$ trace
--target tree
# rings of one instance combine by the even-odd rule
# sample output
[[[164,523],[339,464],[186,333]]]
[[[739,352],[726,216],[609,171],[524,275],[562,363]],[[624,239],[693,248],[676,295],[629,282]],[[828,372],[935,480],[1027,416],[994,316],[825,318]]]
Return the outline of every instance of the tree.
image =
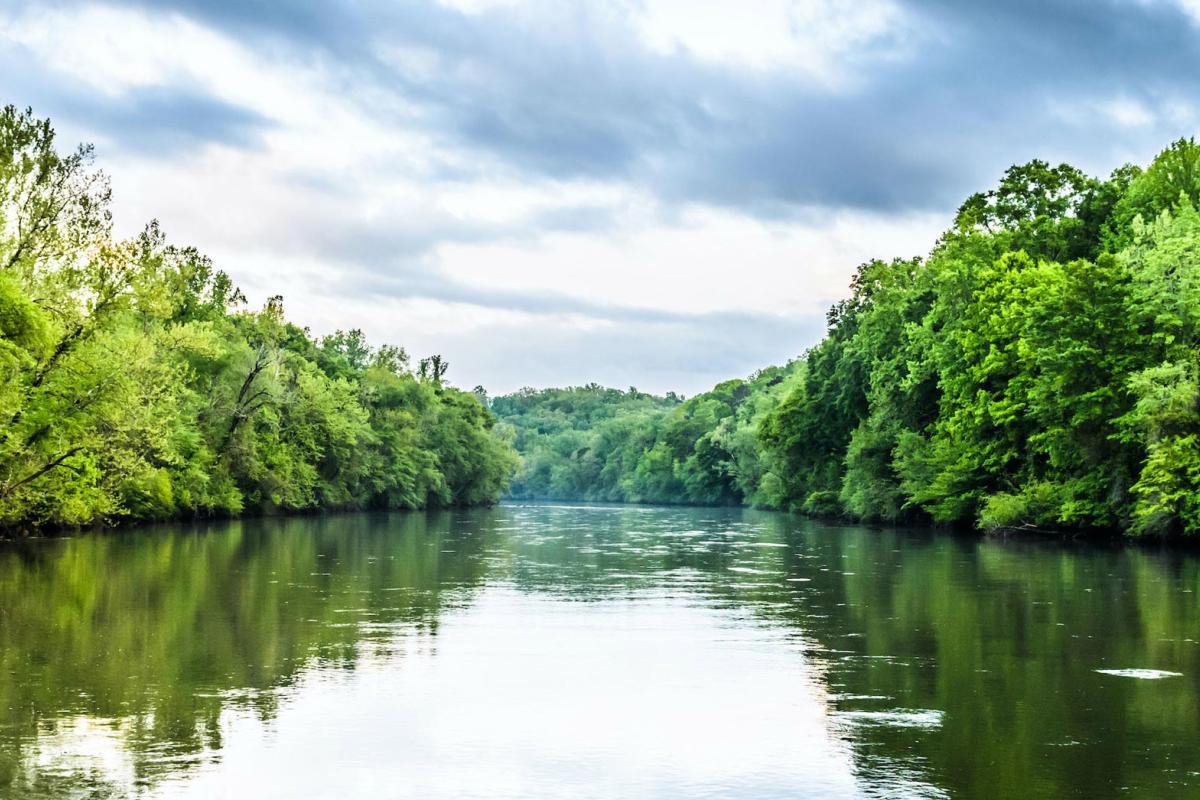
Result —
[[[421,363],[421,379],[411,373],[402,347],[372,348],[358,329],[317,339],[286,320],[281,296],[272,297],[260,311],[246,311],[242,293],[196,249],[172,245],[154,221],[130,241],[111,240],[107,182],[90,168],[91,148],[58,156],[50,124],[7,108],[0,113],[0,433],[0,526],[75,525],[189,515],[366,507],[408,508],[491,503],[503,492],[515,464],[510,443],[494,431],[494,418],[475,396],[445,384],[446,363],[438,356]]]

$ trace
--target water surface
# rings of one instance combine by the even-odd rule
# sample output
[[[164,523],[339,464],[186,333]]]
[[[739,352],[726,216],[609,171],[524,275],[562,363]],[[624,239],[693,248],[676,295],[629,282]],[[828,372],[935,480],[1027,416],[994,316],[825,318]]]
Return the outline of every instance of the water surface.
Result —
[[[1183,552],[955,537],[926,531],[830,526],[776,514],[734,510],[532,505],[471,512],[341,516],[156,527],[126,533],[0,545],[0,797],[295,798],[513,798],[1200,797],[1200,559]]]

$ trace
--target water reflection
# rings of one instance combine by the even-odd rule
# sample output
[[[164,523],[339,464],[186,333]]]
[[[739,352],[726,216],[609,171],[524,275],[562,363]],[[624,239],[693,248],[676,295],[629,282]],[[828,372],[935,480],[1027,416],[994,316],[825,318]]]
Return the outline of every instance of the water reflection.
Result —
[[[0,793],[17,797],[106,796],[583,797],[1159,797],[1200,792],[1200,561],[1189,554],[957,538],[925,532],[831,527],[779,515],[732,510],[530,506],[425,515],[365,515],[242,522],[10,545],[0,550]]]

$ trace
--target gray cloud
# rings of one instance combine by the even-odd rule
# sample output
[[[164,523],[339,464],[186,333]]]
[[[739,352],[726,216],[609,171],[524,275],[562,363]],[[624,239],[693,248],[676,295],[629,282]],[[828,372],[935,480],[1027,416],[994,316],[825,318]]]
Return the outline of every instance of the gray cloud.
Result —
[[[0,48],[0,102],[33,105],[37,114],[50,116],[54,121],[103,134],[105,150],[129,152],[152,157],[168,157],[205,143],[216,143],[242,148],[253,148],[261,145],[263,132],[273,126],[273,122],[258,112],[214,97],[193,86],[141,86],[113,96],[104,95],[49,70],[36,67],[36,57],[22,47]]]
[[[202,143],[213,142],[241,148],[254,148],[261,145],[263,132],[273,125],[269,119],[250,109],[228,103],[197,91],[183,88],[141,87],[130,91],[110,102],[74,102],[71,107],[74,118],[104,132],[119,149],[159,157],[171,156]]]
[[[479,288],[455,279],[430,266],[417,263],[405,268],[381,270],[342,271],[327,288],[331,296],[359,297],[414,298],[467,304],[485,308],[543,315],[574,315],[607,322],[664,325],[704,326],[718,330],[727,325],[744,328],[764,319],[763,315],[735,312],[688,313],[643,306],[628,306],[590,301],[576,296],[544,291],[511,290],[493,287]]]
[[[1122,94],[1154,108],[1179,101],[1200,103],[1200,92],[1192,77],[1200,58],[1199,30],[1178,5],[1162,0],[1028,0],[961,3],[944,0],[909,0],[905,26],[844,57],[849,85],[835,91],[781,70],[761,72],[707,64],[686,53],[654,54],[641,45],[620,13],[580,4],[545,4],[536,19],[501,8],[468,16],[430,1],[331,3],[306,2],[128,2],[132,5],[175,10],[244,39],[253,38],[281,58],[326,59],[348,70],[348,87],[390,92],[424,109],[424,122],[438,137],[492,158],[514,171],[557,178],[596,177],[626,181],[657,193],[667,202],[703,201],[776,217],[805,206],[942,210],[989,182],[1010,162],[1047,154],[1069,156],[1091,170],[1112,168],[1117,152],[1146,153],[1181,133],[1177,119],[1131,130],[1097,114],[1067,119],[1055,110],[1063,101],[1100,103]],[[388,60],[388,51],[416,49],[433,59],[434,68],[414,70]],[[890,52],[899,41],[906,45],[895,59],[874,57],[878,47]],[[210,131],[217,138],[246,129],[235,125]]]
[[[628,323],[588,331],[564,330],[545,322],[499,331],[482,330],[467,338],[441,333],[435,339],[423,340],[419,334],[409,337],[410,351],[417,355],[435,352],[450,354],[450,380],[484,384],[493,393],[510,392],[525,386],[577,385],[595,381],[604,385],[627,387],[632,385],[649,392],[681,391],[689,395],[709,389],[718,382],[747,374],[758,366],[783,363],[796,355],[795,342],[815,340],[823,328],[823,320],[816,318],[732,315],[703,315],[671,323]]]

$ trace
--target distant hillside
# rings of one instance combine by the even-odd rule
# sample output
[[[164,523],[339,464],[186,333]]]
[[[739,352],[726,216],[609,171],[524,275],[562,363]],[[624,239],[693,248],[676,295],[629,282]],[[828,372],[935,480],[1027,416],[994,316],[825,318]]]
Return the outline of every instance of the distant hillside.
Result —
[[[712,390],[686,400],[673,394],[661,398],[635,390],[623,391],[594,385],[537,391],[529,389],[492,399],[491,408],[499,420],[515,429],[514,443],[524,462],[512,484],[511,496],[520,498],[728,505],[751,503],[770,506],[779,481],[764,464],[756,433],[759,421],[794,385],[800,361],[787,366],[767,368],[747,380],[728,380]]]

